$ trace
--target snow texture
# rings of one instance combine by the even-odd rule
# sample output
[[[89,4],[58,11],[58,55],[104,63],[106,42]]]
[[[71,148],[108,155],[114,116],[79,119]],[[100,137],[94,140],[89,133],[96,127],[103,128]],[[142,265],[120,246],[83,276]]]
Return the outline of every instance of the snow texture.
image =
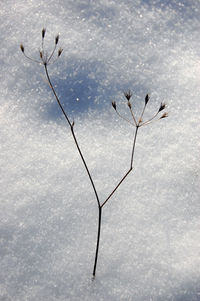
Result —
[[[0,4],[1,24],[1,41],[0,64],[1,68],[0,105],[0,167],[1,171],[0,224],[0,301],[7,301],[122,301],[200,301],[200,153],[200,57],[199,50],[200,0],[119,0],[60,0],[56,1],[34,0],[2,0]],[[64,50],[57,63],[49,67],[50,75],[70,119],[75,121],[75,131],[97,187],[102,202],[129,168],[134,128],[119,118],[111,106],[111,101],[115,100],[120,111],[128,117],[128,109],[122,92],[132,89],[134,112],[138,115],[143,106],[145,96],[148,92],[151,98],[145,113],[145,118],[151,117],[158,109],[161,101],[167,102],[169,117],[141,128],[139,132],[134,159],[134,169],[112,198],[103,208],[102,232],[96,280],[92,281],[92,271],[94,259],[98,216],[97,204],[88,178],[76,149],[68,127],[46,82],[43,67],[25,59],[18,47],[22,42],[28,54],[37,58],[41,40],[41,29],[46,26],[46,48],[52,49],[56,33],[60,33],[60,44]]]

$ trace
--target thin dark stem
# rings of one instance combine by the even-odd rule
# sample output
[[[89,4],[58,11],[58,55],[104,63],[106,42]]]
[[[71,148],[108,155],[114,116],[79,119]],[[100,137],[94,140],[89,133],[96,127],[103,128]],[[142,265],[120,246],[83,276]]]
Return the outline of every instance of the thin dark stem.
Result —
[[[136,129],[136,131],[135,132],[133,144],[131,158],[131,163],[130,167],[132,170],[133,164],[133,160],[135,148],[136,140],[139,127],[137,124]]]
[[[141,116],[138,122],[137,121],[132,110],[131,104],[129,101],[132,95],[131,92],[125,93],[125,95],[128,101],[128,105],[130,109],[132,117],[134,122],[133,123],[128,119],[124,117],[116,110],[116,106],[115,102],[112,103],[114,108],[119,116],[126,121],[136,127],[133,142],[131,155],[130,166],[129,170],[128,170],[115,187],[102,204],[100,202],[98,194],[92,177],[84,157],[81,150],[74,131],[74,120],[72,123],[70,120],[64,109],[64,108],[59,99],[50,78],[47,66],[51,63],[52,59],[54,63],[62,53],[62,48],[59,49],[57,59],[53,60],[53,56],[55,52],[59,38],[58,34],[55,39],[55,44],[52,52],[49,57],[47,53],[44,50],[44,42],[45,30],[43,27],[42,34],[42,42],[40,54],[40,61],[31,58],[24,53],[24,47],[21,43],[20,47],[25,57],[34,62],[44,65],[44,67],[48,83],[65,118],[70,128],[75,144],[80,156],[91,183],[96,199],[98,207],[98,225],[96,247],[95,258],[93,270],[93,277],[95,278],[99,249],[101,228],[102,212],[103,207],[112,196],[133,169],[133,159],[135,150],[136,140],[138,132],[139,127],[146,125],[154,121],[155,117],[157,116],[159,112],[165,108],[165,104],[161,103],[161,105],[157,113],[150,119],[145,122],[142,122],[142,118],[146,107],[146,105],[149,99],[148,94],[145,99],[145,104],[141,114]],[[168,116],[166,113],[160,117],[160,119]]]
[[[131,106],[129,106],[130,111],[135,124],[136,127],[137,125],[137,121],[136,120]]]
[[[99,199],[97,191],[93,180],[87,165],[85,160],[78,143],[76,136],[74,132],[74,124],[70,122],[70,121],[66,113],[65,112],[63,107],[61,103],[51,82],[48,72],[47,66],[48,65],[44,64],[45,70],[49,85],[52,90],[57,102],[65,117],[70,127],[71,132],[78,151],[83,163],[89,177],[91,184],[93,188],[98,205],[98,215],[99,213],[98,224],[97,241],[96,248],[95,259],[93,273],[93,277],[95,277],[97,261],[98,257],[99,245],[100,240],[101,224],[101,218],[102,210]]]
[[[114,193],[125,179],[131,171],[132,170],[132,166],[128,171],[123,177],[114,189],[102,204],[101,207],[103,207],[106,203],[112,196]]]
[[[117,109],[115,110],[118,116],[124,120],[132,125],[134,124],[129,120],[120,114]]]
[[[101,207],[103,207],[112,196],[114,193],[122,183],[131,171],[132,171],[133,167],[133,160],[135,148],[137,135],[139,127],[137,124],[136,128],[134,138],[132,150],[131,157],[131,163],[130,168],[120,181],[116,186],[114,189],[102,204]]]
[[[50,78],[48,73],[47,64],[44,64],[45,71],[49,85],[52,91],[61,110],[70,127],[71,132],[78,151],[83,163],[89,177],[92,186],[94,191],[98,206],[98,226],[97,239],[95,257],[93,272],[93,277],[95,277],[98,257],[99,247],[100,240],[101,226],[102,208],[111,197],[132,170],[133,168],[133,159],[136,141],[137,134],[139,126],[136,126],[136,130],[135,132],[132,150],[131,157],[131,164],[130,168],[107,198],[101,205],[100,203],[97,191],[93,180],[85,160],[78,143],[76,136],[74,132],[74,123],[71,123],[59,99],[53,86]]]
[[[71,123],[59,99],[54,88],[48,73],[47,65],[48,64],[44,63],[45,72],[47,77],[48,82],[51,89],[62,112],[70,127],[71,132],[78,151],[85,168],[89,177],[92,186],[94,191],[98,206],[98,226],[97,239],[95,257],[93,272],[93,277],[95,277],[97,264],[100,240],[101,226],[102,208],[111,197],[132,170],[134,152],[135,148],[137,134],[139,126],[136,126],[136,130],[135,132],[132,150],[131,159],[131,164],[130,168],[107,198],[101,205],[100,202],[96,188],[90,172],[87,165],[85,160],[78,143],[76,136],[74,132],[74,123]]]
[[[74,132],[73,125],[70,126],[71,130],[76,146],[80,155],[85,168],[89,177],[91,184],[93,188],[93,190],[95,194],[98,205],[98,207],[100,207],[100,203],[97,191],[93,180],[87,165],[85,160],[81,151],[78,143]]]
[[[68,123],[70,127],[73,138],[79,153],[83,163],[88,175],[93,188],[98,205],[99,207],[100,205],[100,203],[97,191],[96,190],[95,185],[88,167],[85,160],[78,143],[74,132],[73,123],[71,123],[60,101],[52,84],[48,73],[47,64],[44,64],[46,74],[48,81],[49,84],[52,90],[58,104]]]
[[[23,52],[23,55],[29,60],[36,63],[41,64],[41,61],[40,61],[33,59],[27,55],[25,54],[27,53]]]
[[[98,212],[99,216],[98,217],[98,225],[97,240],[96,247],[95,258],[93,272],[93,277],[95,277],[96,271],[97,261],[98,257],[99,245],[100,240],[101,224],[102,208],[100,205],[98,208],[99,209]]]
[[[66,119],[70,127],[70,129],[72,125],[61,103],[60,102],[60,101],[52,84],[48,73],[47,64],[45,63],[44,65],[45,71],[49,85],[54,95],[59,106],[62,111],[62,112]]]
[[[141,123],[140,126],[146,125],[150,123],[156,118],[159,113],[159,110],[153,117],[146,121]]]
[[[47,63],[50,61],[54,54],[57,46],[56,43],[52,52],[47,61]]]
[[[139,122],[142,120],[146,106],[146,103],[145,103],[140,117],[139,120]]]
[[[139,127],[137,124],[136,129],[136,131],[135,132],[133,144],[131,156],[131,163],[130,168],[126,174],[123,177],[110,194],[102,204],[98,206],[99,211],[98,226],[97,241],[96,246],[95,259],[93,271],[93,276],[95,279],[96,269],[98,257],[99,246],[100,240],[101,225],[102,209],[103,207],[106,203],[112,196],[125,179],[132,170],[133,168],[133,159],[135,148],[137,135]]]

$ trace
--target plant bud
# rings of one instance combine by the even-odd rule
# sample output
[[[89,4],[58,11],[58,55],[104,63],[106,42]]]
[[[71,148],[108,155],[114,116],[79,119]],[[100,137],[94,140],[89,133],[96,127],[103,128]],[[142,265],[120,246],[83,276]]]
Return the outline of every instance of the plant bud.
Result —
[[[128,103],[127,103],[129,108],[132,109],[132,106],[129,100]]]
[[[150,99],[148,93],[145,98],[145,104],[146,106],[149,100]]]
[[[165,118],[168,117],[168,113],[167,112],[163,113],[163,114],[159,119]]]
[[[113,108],[116,110],[116,102],[114,100],[112,103]]]
[[[59,33],[55,38],[55,43],[57,46],[59,39]]]
[[[24,53],[24,48],[23,44],[20,44],[20,48],[23,53]]]
[[[124,95],[128,101],[129,101],[132,96],[132,94],[130,90],[128,92],[124,92]]]
[[[46,29],[44,27],[42,30],[42,39],[44,39],[46,31]]]
[[[161,103],[160,106],[159,110],[157,111],[159,112],[166,108],[166,104],[165,103]]]
[[[61,47],[58,51],[58,58],[60,56],[63,50]]]

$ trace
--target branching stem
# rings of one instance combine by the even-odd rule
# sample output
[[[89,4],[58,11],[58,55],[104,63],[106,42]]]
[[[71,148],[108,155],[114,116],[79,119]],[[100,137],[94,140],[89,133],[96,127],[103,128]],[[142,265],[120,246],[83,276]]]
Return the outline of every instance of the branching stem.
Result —
[[[133,144],[131,156],[131,163],[130,168],[128,171],[122,178],[110,194],[103,203],[99,207],[99,213],[98,226],[97,241],[96,248],[95,261],[93,271],[93,277],[95,277],[97,261],[98,257],[99,245],[100,240],[101,224],[102,209],[103,207],[112,196],[125,179],[132,170],[133,168],[133,159],[135,148],[137,135],[139,127],[140,126],[136,126],[136,127]]]
[[[78,142],[74,130],[74,122],[75,121],[71,122],[62,105],[58,97],[49,75],[47,66],[51,63],[56,50],[59,39],[59,34],[55,38],[55,44],[52,52],[50,57],[44,49],[44,39],[46,30],[47,29],[43,28],[42,33],[42,40],[41,49],[39,53],[40,55],[40,61],[33,59],[26,55],[25,50],[23,44],[20,45],[20,48],[25,57],[33,62],[35,62],[43,65],[46,73],[47,81],[51,89],[62,112],[69,126],[76,146],[89,178],[94,192],[98,207],[98,225],[95,258],[93,270],[93,278],[95,278],[98,257],[100,238],[101,231],[102,211],[103,207],[113,195],[122,183],[133,169],[133,159],[134,155],[137,136],[139,127],[146,125],[152,122],[155,118],[165,107],[165,103],[161,103],[160,107],[157,113],[151,118],[145,122],[142,122],[142,118],[146,107],[146,105],[149,100],[148,94],[146,95],[145,100],[145,104],[140,118],[138,122],[137,121],[132,110],[132,106],[130,102],[132,95],[131,90],[124,94],[128,102],[128,106],[130,110],[133,119],[133,123],[126,118],[121,115],[116,108],[116,103],[113,101],[112,105],[118,115],[123,119],[136,127],[133,142],[131,155],[130,166],[129,170],[125,174],[118,183],[112,191],[104,201],[104,202],[100,203],[99,197],[93,179]],[[57,58],[53,62],[53,63],[59,58],[62,52],[61,47],[58,51]],[[159,118],[161,119],[167,117],[169,114],[165,113]]]
[[[113,190],[102,204],[100,202],[98,194],[92,177],[88,167],[81,150],[74,131],[74,124],[70,122],[69,118],[66,113],[59,99],[51,81],[48,71],[47,64],[44,63],[44,67],[48,83],[52,91],[61,110],[69,126],[76,146],[82,161],[86,170],[95,194],[96,199],[98,206],[98,224],[97,239],[95,257],[94,265],[93,270],[93,277],[95,277],[98,257],[100,239],[101,227],[102,213],[102,209],[103,207],[112,196],[132,170],[133,168],[133,159],[136,141],[138,129],[140,127],[136,126],[136,129],[133,144],[131,156],[131,163],[130,168],[122,178]]]

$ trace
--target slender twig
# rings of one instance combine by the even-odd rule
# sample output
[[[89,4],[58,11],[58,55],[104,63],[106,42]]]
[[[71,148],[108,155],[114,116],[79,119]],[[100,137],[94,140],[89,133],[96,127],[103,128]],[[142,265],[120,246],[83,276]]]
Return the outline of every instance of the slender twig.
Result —
[[[59,106],[62,111],[62,112],[70,127],[72,126],[72,125],[62,105],[59,99],[53,86],[48,72],[47,65],[45,62],[44,67],[45,71],[48,82],[51,89],[54,95]]]
[[[148,120],[144,122],[140,123],[140,126],[142,126],[150,123],[155,120],[155,119],[157,116],[159,112],[157,112],[153,117]]]
[[[137,125],[135,132],[133,144],[131,156],[131,161],[130,168],[122,178],[113,190],[102,204],[101,207],[103,207],[111,197],[121,184],[132,170],[133,168],[133,159],[135,148],[136,140],[138,132],[138,128],[139,128]]]
[[[139,127],[137,125],[136,127],[133,144],[131,156],[131,161],[130,168],[127,172],[122,178],[113,190],[106,199],[101,205],[99,208],[99,216],[97,240],[96,249],[95,257],[95,261],[93,271],[93,277],[95,277],[97,261],[99,248],[100,237],[101,227],[101,221],[102,209],[103,207],[112,196],[122,183],[132,170],[133,168],[133,158],[135,149],[136,141],[137,136]]]
[[[73,126],[71,126],[71,130],[72,134],[73,137],[77,148],[82,160],[88,175],[92,186],[95,194],[98,206],[99,208],[100,206],[100,202],[96,188],[90,172],[85,160],[81,151],[74,132]]]
[[[99,213],[98,222],[97,241],[96,246],[95,259],[93,271],[93,277],[95,277],[97,263],[100,239],[101,225],[102,207],[101,207],[98,194],[93,180],[90,172],[83,155],[77,140],[76,136],[74,132],[74,124],[70,122],[70,121],[58,97],[52,84],[48,73],[47,64],[44,64],[46,75],[50,86],[52,90],[57,102],[65,117],[70,127],[71,132],[76,146],[83,163],[88,175],[92,186],[94,191],[98,206],[98,215]]]
[[[83,155],[78,144],[76,136],[74,132],[74,125],[70,121],[59,99],[51,81],[48,71],[47,64],[44,64],[45,71],[49,85],[52,90],[52,91],[61,110],[70,127],[71,132],[75,143],[81,158],[86,170],[90,180],[92,186],[94,191],[98,206],[98,223],[97,240],[96,245],[95,258],[93,270],[93,277],[95,277],[98,257],[100,239],[101,227],[102,213],[102,209],[103,207],[122,183],[128,175],[132,170],[134,150],[135,150],[136,139],[138,130],[138,125],[136,128],[133,145],[131,157],[131,164],[130,168],[127,173],[123,177],[103,203],[101,205],[99,198],[95,185],[90,172]]]
[[[98,258],[99,246],[100,241],[101,225],[102,210],[102,206],[99,206],[98,209],[98,224],[97,239],[96,245],[95,258],[93,270],[93,277],[95,277],[96,271],[97,262]]]
[[[137,122],[132,109],[132,106],[129,100],[128,103],[127,103],[131,113],[131,115],[133,119],[135,126],[137,126]]]
[[[130,120],[120,114],[116,108],[116,112],[118,116],[127,122],[132,125],[134,125]]]
[[[95,258],[93,270],[93,278],[95,277],[98,258],[100,240],[102,217],[102,211],[103,207],[113,195],[132,170],[133,168],[133,161],[136,143],[137,136],[139,127],[146,125],[152,122],[159,113],[164,109],[166,105],[162,102],[157,113],[153,117],[146,121],[142,123],[142,118],[147,104],[149,100],[148,94],[146,95],[145,100],[145,104],[138,122],[133,112],[132,107],[130,100],[132,96],[131,92],[124,93],[124,95],[128,101],[128,106],[130,110],[133,121],[133,123],[126,118],[121,115],[116,108],[116,103],[112,101],[112,105],[119,117],[136,127],[133,142],[131,155],[130,166],[129,170],[125,174],[105,200],[101,203],[98,195],[94,181],[85,159],[78,143],[76,135],[74,131],[74,127],[75,123],[71,122],[56,92],[49,75],[48,69],[48,65],[53,62],[54,63],[60,56],[63,50],[61,47],[58,51],[57,59],[53,60],[59,39],[59,34],[55,38],[55,42],[53,50],[50,55],[44,50],[44,40],[46,31],[43,27],[42,34],[41,50],[39,51],[40,57],[40,61],[33,59],[26,55],[24,47],[21,43],[20,47],[22,52],[26,58],[32,61],[43,65],[48,83],[63,114],[70,128],[73,139],[79,154],[83,163],[93,189],[97,203],[98,209],[98,221],[97,238],[96,245]],[[160,119],[167,117],[167,113],[163,113]]]
[[[47,61],[47,63],[49,63],[55,52],[57,46],[56,43],[52,52]]]

